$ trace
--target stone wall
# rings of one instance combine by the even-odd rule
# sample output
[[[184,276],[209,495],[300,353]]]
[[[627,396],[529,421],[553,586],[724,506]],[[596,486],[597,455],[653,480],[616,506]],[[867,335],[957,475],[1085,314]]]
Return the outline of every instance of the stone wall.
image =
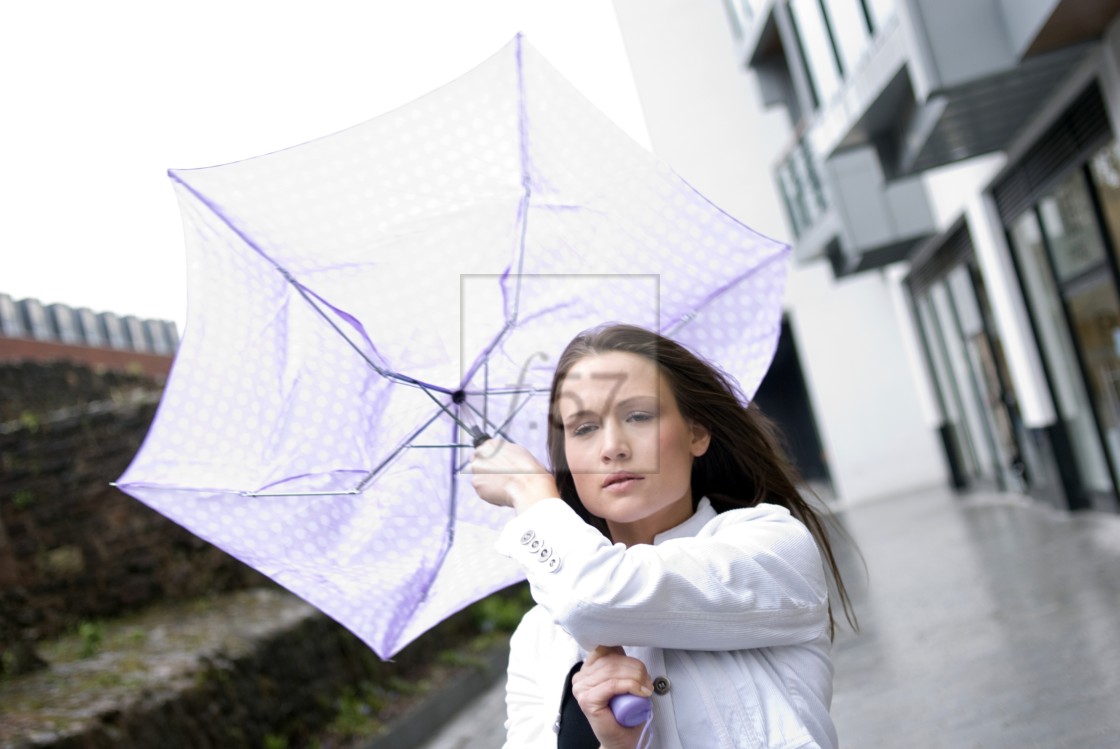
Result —
[[[92,367],[60,358],[50,362],[22,361],[11,363],[0,362],[0,424],[22,419],[34,421],[62,408],[82,407],[95,402],[127,400],[139,393],[158,393],[162,388],[164,378],[146,375],[138,370],[132,372]],[[20,341],[5,339],[0,342],[0,348],[8,347]],[[160,357],[169,361],[169,357]]]
[[[33,642],[66,631],[84,620],[117,616],[154,602],[192,597],[210,592],[267,584],[261,575],[109,485],[123,472],[141,444],[154,415],[158,393],[140,379],[108,373],[97,375],[70,365],[51,365],[37,372],[27,365],[15,374],[0,367],[1,400],[22,415],[0,426],[0,656],[16,640]],[[46,412],[37,406],[71,405],[84,399],[86,405]],[[29,396],[23,400],[14,382],[27,382]],[[43,386],[37,391],[27,381],[37,377]]]
[[[259,749],[263,746],[334,747],[378,746],[384,749],[416,746],[431,735],[451,709],[469,699],[470,693],[440,694],[445,687],[460,689],[461,676],[487,675],[479,689],[505,671],[508,636],[498,629],[482,640],[477,636],[488,619],[477,604],[440,623],[388,661],[382,661],[355,636],[301,600],[279,589],[258,589],[209,597],[203,610],[194,602],[146,612],[119,632],[106,636],[105,651],[80,660],[56,661],[49,672],[0,683],[0,738],[0,746],[24,749]],[[348,710],[347,718],[338,723],[339,710]],[[517,598],[508,593],[498,595],[511,602]]]

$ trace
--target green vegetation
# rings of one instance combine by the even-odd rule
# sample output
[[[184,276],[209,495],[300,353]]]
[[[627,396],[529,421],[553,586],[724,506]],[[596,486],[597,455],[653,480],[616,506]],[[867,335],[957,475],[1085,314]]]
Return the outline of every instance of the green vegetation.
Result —
[[[78,634],[81,644],[79,653],[81,658],[88,658],[93,656],[99,651],[104,637],[104,627],[101,622],[91,621],[84,621],[79,624],[78,630]]]
[[[335,701],[336,715],[327,728],[328,734],[345,737],[371,736],[376,734],[383,724],[376,716],[383,706],[384,696],[381,691],[367,683],[359,687],[360,693],[348,687]]]
[[[264,738],[263,745],[263,749],[288,749],[288,740],[286,737],[274,734],[267,734]]]
[[[527,586],[519,585],[489,596],[453,616],[398,655],[393,662],[383,662],[370,650],[355,641],[346,646],[362,664],[353,671],[364,675],[341,691],[323,690],[319,707],[268,727],[268,735],[257,734],[253,742],[264,749],[355,749],[377,736],[431,694],[469,670],[488,669],[489,654],[504,643],[532,603]],[[92,619],[81,621],[64,636],[41,644],[40,653],[51,666],[38,675],[41,686],[18,699],[22,710],[52,710],[60,701],[59,694],[113,695],[120,699],[164,686],[153,681],[152,659],[165,648],[165,640],[173,641],[175,653],[201,648],[213,637],[206,628],[178,631],[177,622],[204,618],[215,605],[230,606],[221,595],[161,606],[115,619]],[[189,688],[219,688],[236,674],[223,655],[208,650],[195,672],[184,674],[183,684]],[[11,656],[5,652],[0,660],[3,671],[10,671]],[[261,684],[261,693],[284,688],[280,685]],[[242,745],[244,737],[229,737],[229,745]],[[242,606],[251,605],[253,597],[247,594]],[[14,694],[9,692],[0,697],[2,703]]]
[[[13,497],[13,503],[17,509],[25,509],[33,504],[35,498],[34,493],[27,489],[23,489],[16,492]]]
[[[511,633],[515,629],[526,612],[534,605],[529,588],[526,582],[488,596],[474,604],[468,609],[479,630],[484,633],[494,631]]]
[[[18,673],[19,669],[18,658],[14,650],[10,648],[4,651],[0,656],[0,681],[11,675]]]

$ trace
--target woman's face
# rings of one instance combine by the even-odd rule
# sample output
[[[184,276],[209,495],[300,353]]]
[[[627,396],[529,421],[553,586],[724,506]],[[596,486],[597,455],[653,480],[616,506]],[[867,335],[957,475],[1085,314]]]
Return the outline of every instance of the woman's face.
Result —
[[[557,413],[563,427],[565,455],[580,499],[588,511],[606,521],[614,541],[628,544],[652,542],[653,536],[684,521],[693,514],[690,484],[692,461],[707,450],[710,437],[707,428],[688,422],[680,413],[675,399],[656,364],[644,357],[622,351],[587,356],[572,365],[558,392]]]

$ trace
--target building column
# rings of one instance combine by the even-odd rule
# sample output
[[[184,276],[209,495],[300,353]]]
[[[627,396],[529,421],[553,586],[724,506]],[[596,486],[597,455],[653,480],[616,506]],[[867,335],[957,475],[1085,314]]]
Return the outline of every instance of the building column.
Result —
[[[914,380],[919,408],[924,422],[931,430],[940,429],[944,422],[938,403],[933,383],[919,337],[918,324],[911,305],[910,296],[904,285],[904,279],[909,270],[908,264],[895,264],[882,269],[892,307],[898,320],[905,356],[908,362]]]
[[[970,200],[966,208],[966,218],[980,269],[986,281],[993,314],[1000,332],[1006,356],[1025,425],[1032,428],[1048,426],[1055,421],[1055,408],[1043,370],[1039,347],[1033,334],[1025,304],[1011,258],[1011,252],[995,201],[989,192],[982,192]]]

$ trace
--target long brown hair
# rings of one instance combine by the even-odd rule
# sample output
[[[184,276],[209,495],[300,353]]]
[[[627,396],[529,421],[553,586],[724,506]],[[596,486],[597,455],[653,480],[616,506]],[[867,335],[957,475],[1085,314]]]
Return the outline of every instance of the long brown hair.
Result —
[[[606,522],[588,512],[581,502],[566,459],[563,427],[558,411],[560,388],[571,367],[586,356],[614,352],[637,354],[657,364],[677,402],[682,417],[706,427],[712,435],[706,454],[693,460],[691,487],[694,510],[701,497],[708,497],[717,513],[767,502],[785,507],[809,529],[819,548],[850,626],[859,628],[831,546],[824,520],[831,515],[825,507],[814,508],[797,488],[805,483],[781,446],[780,431],[753,402],[748,402],[733,379],[673,340],[636,326],[616,324],[585,331],[571,341],[560,357],[551,386],[549,427],[547,438],[549,456],[561,498],[585,520],[609,538]],[[830,635],[836,634],[830,594],[829,611]]]

